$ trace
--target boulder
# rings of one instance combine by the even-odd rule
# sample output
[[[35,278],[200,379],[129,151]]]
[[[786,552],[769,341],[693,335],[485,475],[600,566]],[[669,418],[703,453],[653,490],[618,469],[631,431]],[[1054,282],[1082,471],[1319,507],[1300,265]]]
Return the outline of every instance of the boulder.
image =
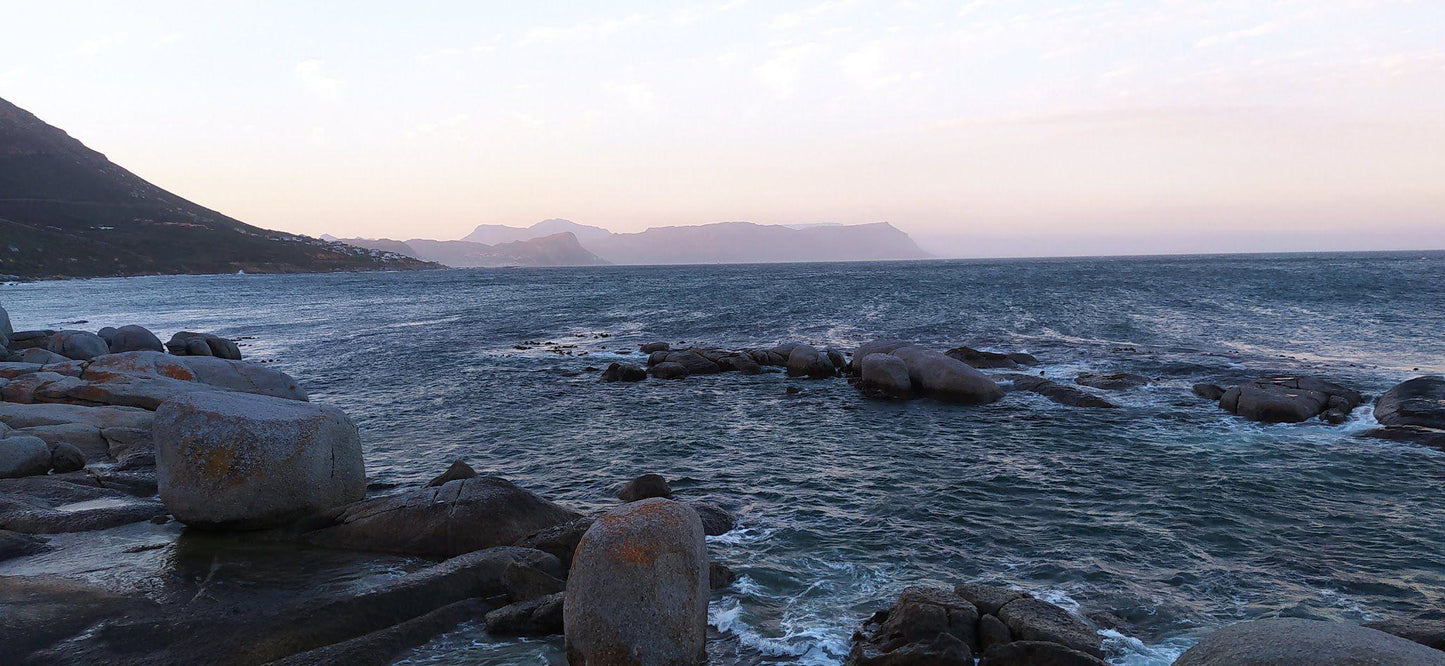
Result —
[[[388,627],[350,639],[288,656],[268,663],[267,666],[332,666],[336,664],[351,666],[383,666],[393,663],[408,650],[428,643],[431,639],[483,614],[492,606],[483,599],[466,599],[439,608]]]
[[[1149,384],[1149,379],[1140,375],[1125,373],[1117,373],[1101,374],[1085,373],[1077,376],[1074,380],[1077,384],[1103,390],[1122,391],[1144,386]]]
[[[689,349],[666,352],[664,363],[670,363],[681,365],[689,375],[716,374],[722,371],[716,362],[710,360],[695,350]]]
[[[453,556],[478,550],[517,543],[525,537],[578,518],[578,514],[544,499],[501,478],[479,477],[450,481],[440,486],[360,501],[324,513],[302,538],[312,544],[329,547],[428,556]]]
[[[671,497],[672,493],[670,486],[664,477],[651,473],[642,475],[623,485],[616,494],[619,499],[629,502],[658,497],[664,498]]]
[[[1116,408],[1113,403],[1075,387],[1059,383],[1040,377],[1021,374],[1008,374],[1003,376],[1010,380],[1014,389],[1033,392],[1043,396],[1057,403],[1069,406],[1087,408]]]
[[[0,349],[7,348],[14,333],[14,331],[8,313],[3,307],[0,307]]]
[[[973,604],[981,614],[997,616],[1003,606],[1015,600],[1028,597],[1028,594],[1004,586],[974,583],[964,583],[956,586],[954,591],[957,595]]]
[[[21,429],[17,433],[38,437],[47,443],[53,450],[60,444],[75,448],[84,460],[99,462],[110,459],[109,442],[98,427],[80,423],[67,423],[65,424],[37,426]]]
[[[732,570],[723,564],[711,560],[708,564],[708,572],[709,588],[713,590],[723,589],[728,587],[736,580],[736,576]]]
[[[304,515],[361,499],[365,493],[365,479],[359,435],[353,422],[337,408],[272,397],[231,392],[200,392],[168,400],[157,410],[154,422],[158,486],[161,499],[175,518],[190,525],[255,528],[279,525]]]
[[[744,375],[758,375],[763,373],[762,366],[752,357],[746,354],[731,354],[722,358],[718,362],[719,366],[726,370],[739,372]]]
[[[1040,641],[1019,641],[1005,644],[994,645],[984,652],[978,666],[1108,666],[1107,662],[1097,657],[1056,643]]]
[[[44,364],[38,363],[28,363],[17,361],[0,362],[0,377],[7,380],[39,371]],[[14,358],[18,358],[17,354]]]
[[[1204,383],[1197,383],[1192,386],[1192,392],[1196,395],[1204,399],[1217,402],[1224,394],[1226,390],[1222,387],[1214,384]]]
[[[706,549],[702,525],[695,511],[668,499],[654,498],[624,505],[599,517],[582,539],[571,567],[564,610],[565,645],[569,664],[599,666],[655,664],[695,664],[703,661],[707,629],[707,607],[710,595]]]
[[[57,332],[49,338],[46,349],[69,359],[86,360],[109,353],[109,347],[103,339],[96,335],[87,331],[63,330]]]
[[[77,471],[84,469],[86,462],[85,457],[78,448],[68,443],[61,442],[50,447],[51,458],[50,463],[51,468],[57,473],[65,473]]]
[[[1445,620],[1437,618],[1416,618],[1414,619],[1399,619],[1366,623],[1363,626],[1385,632],[1438,650],[1445,651]]]
[[[584,534],[591,526],[595,519],[591,517],[581,517],[539,531],[516,542],[516,546],[536,549],[553,555],[558,558],[564,568],[570,568],[574,553]]]
[[[984,404],[994,402],[1002,398],[1003,390],[992,380],[977,370],[962,362],[938,352],[910,345],[895,349],[892,354],[904,360],[908,368],[912,383],[922,395],[941,401],[960,404]]]
[[[68,424],[83,424],[100,428],[103,432],[110,429],[136,429],[150,431],[154,416],[153,412],[137,408],[123,407],[67,405],[61,404],[18,404],[5,402],[0,404],[0,422],[15,429]]]
[[[565,581],[548,572],[533,566],[515,563],[508,566],[503,573],[503,583],[509,599],[514,602],[526,601],[564,591],[566,585]],[[563,575],[559,566],[553,571],[558,575]]]
[[[950,357],[958,360],[972,367],[980,369],[1016,369],[1021,365],[1007,354],[977,350],[966,346],[959,346],[944,353]]]
[[[1173,666],[1360,666],[1364,665],[1417,666],[1445,666],[1445,653],[1384,632],[1346,623],[1289,618],[1275,618],[1238,623],[1212,632],[1178,658]]]
[[[19,355],[19,362],[24,363],[43,365],[63,363],[71,359],[43,348],[34,347],[22,351]]]
[[[787,357],[786,371],[789,376],[822,379],[836,376],[837,371],[833,363],[826,354],[809,345],[803,344],[798,344],[792,347]]]
[[[696,511],[703,525],[705,536],[719,536],[732,531],[736,523],[735,518],[728,512],[715,504],[704,502],[690,502],[685,503]]]
[[[1317,416],[1329,423],[1342,423],[1348,415],[1363,399],[1359,393],[1334,383],[1312,377],[1272,377],[1241,384],[1226,391],[1219,399],[1219,407],[1250,420],[1267,423],[1298,423]]]
[[[980,619],[977,626],[977,633],[980,650],[986,653],[992,647],[996,645],[1004,645],[1013,641],[1012,633],[1004,623],[995,616],[990,614],[985,614]]]
[[[860,371],[859,389],[868,397],[882,399],[911,398],[914,394],[912,383],[907,364],[900,358],[886,353],[872,353],[865,357],[859,365]]]
[[[479,475],[464,461],[458,460],[452,463],[444,473],[430,480],[425,486],[429,488],[439,486],[451,481],[465,479],[473,478]]]
[[[649,343],[643,343],[639,345],[639,350],[645,354],[651,354],[657,352],[665,352],[670,350],[670,344],[666,342],[651,342]]]
[[[615,362],[610,364],[601,376],[602,381],[607,382],[616,382],[620,381],[631,382],[641,381],[647,379],[647,371],[635,365]]]
[[[853,354],[850,366],[851,372],[856,375],[861,373],[861,364],[863,359],[872,354],[890,354],[897,349],[912,344],[905,341],[897,340],[877,340],[860,345]]]
[[[165,348],[157,336],[147,329],[138,325],[127,325],[114,329],[109,329],[109,336],[104,334],[108,329],[103,329],[98,335],[107,342],[110,353],[115,353],[137,351],[147,351],[164,352]]]
[[[231,360],[241,360],[242,356],[237,345],[231,340],[207,333],[183,331],[175,334],[165,345],[171,354],[182,356],[213,356],[219,358]]]
[[[220,389],[304,401],[309,398],[296,380],[284,372],[256,363],[203,356],[171,356],[150,350],[112,354],[96,358],[86,368],[81,378],[91,381],[103,382],[135,377],[177,380],[198,383]],[[190,390],[195,387],[182,387]]]
[[[947,589],[920,586],[905,589],[891,608],[881,611],[865,622],[861,631],[855,633],[849,662],[858,666],[885,666],[893,664],[937,664],[941,666],[973,666],[972,652],[977,646],[976,625],[980,614],[972,604]]]
[[[0,562],[10,559],[47,551],[51,549],[43,538],[11,531],[0,529]]]
[[[651,367],[650,372],[654,378],[663,379],[679,379],[686,378],[689,374],[688,369],[679,363],[669,362],[661,362]]]
[[[1054,643],[1098,657],[1103,657],[1100,637],[1096,628],[1089,622],[1053,604],[1031,597],[1025,597],[1008,602],[999,609],[997,617],[1008,627],[1015,641],[1041,641]]]
[[[32,348],[47,348],[51,337],[57,332],[53,330],[28,330],[13,332],[10,336],[9,350],[16,351]]]
[[[46,474],[51,468],[51,455],[50,448],[41,438],[24,435],[11,434],[0,441],[0,478],[13,478]]]
[[[1445,430],[1445,377],[1434,375],[1414,378],[1397,385],[1384,393],[1377,401],[1374,408],[1375,419],[1382,425],[1396,427],[1413,427]]]
[[[485,624],[487,632],[495,635],[514,636],[543,636],[563,633],[564,592],[557,593],[502,607],[485,614]]]
[[[849,361],[847,357],[843,352],[832,347],[829,347],[824,350],[824,353],[832,364],[836,372],[841,372],[846,370],[849,365]]]

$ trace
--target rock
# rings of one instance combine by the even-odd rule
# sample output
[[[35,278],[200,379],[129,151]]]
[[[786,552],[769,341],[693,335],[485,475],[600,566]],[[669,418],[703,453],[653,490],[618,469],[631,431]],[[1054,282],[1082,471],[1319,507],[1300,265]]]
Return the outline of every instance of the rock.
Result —
[[[809,345],[803,344],[796,344],[791,350],[787,358],[787,375],[797,377],[806,377],[812,379],[822,379],[836,376],[837,372],[833,363],[826,354]]]
[[[392,663],[407,650],[424,645],[433,638],[485,613],[491,607],[486,601],[479,599],[466,599],[401,622],[395,625],[350,639],[269,662],[266,666],[330,666],[344,663],[348,666],[385,666]]]
[[[73,424],[83,424],[100,428],[103,432],[113,429],[140,430],[150,431],[154,414],[144,409],[124,407],[66,405],[62,404],[28,404],[0,403],[0,421],[9,427],[18,429],[45,426]]]
[[[535,567],[516,563],[507,565],[502,578],[509,599],[514,602],[526,601],[564,591],[567,583],[557,577]],[[560,575],[560,563],[556,570]]]
[[[109,353],[109,348],[105,341],[95,334],[84,331],[68,330],[63,330],[57,332],[49,338],[46,349],[69,359],[86,360]]]
[[[670,362],[661,362],[651,367],[650,372],[654,378],[663,379],[679,379],[686,378],[689,374],[687,368],[678,363]]]
[[[453,462],[445,472],[429,481],[425,486],[429,488],[442,485],[450,481],[473,478],[479,475],[468,464],[460,460]]]
[[[1056,643],[1098,657],[1103,656],[1100,638],[1095,627],[1085,620],[1053,604],[1029,596],[1006,603],[999,610],[997,616],[1008,628],[1016,641],[1042,641]]]
[[[40,426],[21,429],[17,433],[38,437],[54,450],[57,445],[63,444],[74,447],[84,460],[98,462],[110,460],[109,442],[98,427],[77,423]]]
[[[1015,600],[1030,597],[1026,593],[1002,586],[972,583],[964,583],[956,586],[954,591],[957,595],[973,604],[981,614],[997,616],[1003,606]]]
[[[996,645],[1004,645],[1012,642],[1012,633],[1005,624],[994,615],[985,614],[980,619],[977,626],[978,641],[980,650],[986,653],[992,647]]]
[[[1056,643],[1040,641],[1019,641],[1006,644],[996,645],[987,650],[980,661],[978,666],[1108,666],[1106,662],[1097,657]]]
[[[307,514],[361,499],[365,493],[365,478],[359,434],[350,419],[337,408],[266,396],[224,392],[201,392],[168,400],[157,410],[154,423],[159,494],[173,517],[190,525],[253,528],[277,526]]]
[[[730,532],[735,526],[735,519],[730,513],[715,504],[704,502],[690,502],[685,503],[696,511],[703,525],[705,536],[719,536]]]
[[[846,370],[849,365],[849,361],[844,353],[832,347],[828,347],[823,352],[834,367],[835,371],[840,372]]]
[[[850,368],[851,372],[856,375],[861,373],[861,362],[866,356],[877,353],[890,354],[897,349],[912,344],[905,341],[897,340],[877,340],[860,345],[853,353]]]
[[[651,354],[657,352],[665,352],[670,350],[670,344],[666,342],[651,342],[649,343],[643,343],[639,345],[640,352],[646,354]]]
[[[564,568],[570,568],[575,550],[586,530],[590,528],[595,519],[591,517],[581,517],[539,531],[516,542],[516,546],[536,549],[553,555],[558,558]]]
[[[1385,632],[1438,650],[1445,651],[1445,620],[1437,619],[1415,618],[1417,619],[1400,619],[1366,623],[1365,627]]]
[[[1357,666],[1366,665],[1415,666],[1445,666],[1445,653],[1384,632],[1345,623],[1288,618],[1278,618],[1243,622],[1210,633],[1176,660],[1173,666]]]
[[[1319,416],[1330,422],[1340,422],[1363,400],[1360,394],[1337,384],[1311,377],[1273,377],[1246,383],[1227,390],[1219,399],[1219,406],[1246,419],[1267,423],[1297,423]]]
[[[1035,366],[1040,365],[1040,361],[1034,356],[1030,354],[1021,352],[1007,353],[1008,358],[1022,366]]]
[[[666,353],[664,363],[672,363],[682,366],[686,370],[688,375],[716,374],[722,371],[718,364],[693,350],[675,350]]]
[[[980,615],[973,605],[952,592],[941,588],[919,586],[905,589],[891,608],[876,614],[855,635],[849,662],[861,666],[901,664],[932,664],[969,666],[973,665],[972,652],[977,645],[975,628]]]
[[[59,443],[51,447],[51,455],[50,466],[57,473],[67,473],[82,470],[86,464],[85,456],[73,445],[66,443]]]
[[[724,370],[730,370],[739,372],[744,375],[758,375],[763,373],[762,366],[750,356],[745,354],[732,354],[719,360],[718,363]]]
[[[66,357],[43,348],[36,347],[25,350],[19,354],[19,362],[44,365],[62,363],[71,360]]]
[[[900,358],[890,354],[872,353],[867,356],[859,363],[860,371],[860,380],[858,386],[865,396],[872,398],[886,399],[907,398],[913,397],[914,392],[907,364]]]
[[[1104,390],[1123,391],[1149,384],[1149,379],[1139,375],[1127,373],[1095,374],[1088,373],[1078,375],[1075,379],[1076,384]]]
[[[553,594],[513,604],[491,611],[485,615],[485,624],[487,632],[495,635],[518,636],[543,636],[563,633],[564,592]]]
[[[1023,390],[1040,394],[1054,402],[1069,406],[1087,408],[1116,408],[1117,406],[1104,399],[1072,386],[1062,384],[1040,377],[1021,374],[1009,374],[1003,376],[1011,381],[1015,390]]]
[[[0,664],[51,663],[98,663],[98,660],[32,660],[29,655],[36,650],[48,647],[65,638],[77,634],[101,622],[151,610],[155,606],[154,602],[116,594],[99,587],[53,577],[35,578],[0,575],[0,625]]]
[[[110,329],[110,335],[97,334],[107,342],[110,353],[116,353],[138,351],[147,351],[164,352],[165,348],[157,336],[146,328],[136,325],[127,325],[114,329]]]
[[[923,396],[946,402],[961,404],[984,404],[994,402],[1002,398],[1003,390],[992,380],[967,364],[938,352],[909,345],[897,348],[891,354],[904,360],[908,368],[912,383]]]
[[[710,561],[708,564],[708,574],[709,588],[713,590],[723,589],[729,587],[736,580],[736,576],[732,570],[726,566],[718,562]]]
[[[568,581],[564,618],[566,652],[569,663],[602,666],[629,664],[694,664],[703,661],[707,634],[708,568],[702,524],[694,511],[669,499],[654,498],[624,505],[599,517],[579,544]]]
[[[0,562],[10,559],[47,551],[51,549],[42,538],[5,530],[0,530]]]
[[[965,346],[961,346],[944,352],[946,355],[967,364],[972,367],[982,369],[1016,369],[1020,364],[1007,354],[977,350]]]
[[[212,334],[184,331],[175,334],[165,345],[171,354],[182,356],[213,356],[219,358],[231,360],[241,360],[242,356],[237,345],[232,341]]]
[[[642,475],[623,485],[618,491],[616,495],[621,500],[629,502],[658,497],[664,498],[671,497],[672,491],[667,481],[662,476],[650,473]]]
[[[195,382],[219,389],[305,401],[309,398],[293,377],[283,372],[260,364],[205,356],[173,356],[151,351],[140,351],[111,354],[96,358],[86,367],[83,378],[92,381],[113,381],[131,377],[165,379]],[[182,390],[195,390],[194,386],[182,386]]]
[[[1374,410],[1374,416],[1381,425],[1397,427],[1404,426],[1445,430],[1445,377],[1436,375],[1418,377],[1399,384],[1385,392],[1377,401]]]
[[[57,332],[53,330],[29,330],[13,332],[10,336],[10,342],[8,346],[13,352],[31,348],[47,348],[50,338]]]
[[[614,362],[609,365],[602,375],[601,379],[605,382],[616,382],[620,381],[631,382],[641,381],[647,379],[647,371],[635,365]]]
[[[38,437],[12,434],[0,440],[0,478],[13,478],[46,474],[51,468],[51,455],[49,446]]]
[[[454,556],[468,552],[517,543],[525,537],[578,518],[577,514],[500,478],[480,477],[451,481],[437,487],[419,489],[413,492],[365,500],[325,512],[303,537],[309,543],[328,547],[430,556]]]
[[[14,333],[14,331],[8,313],[3,307],[0,307],[0,349],[7,348]]]
[[[1207,400],[1217,401],[1225,394],[1225,389],[1217,385],[1206,383],[1198,383],[1193,385],[1192,390],[1194,394]]]

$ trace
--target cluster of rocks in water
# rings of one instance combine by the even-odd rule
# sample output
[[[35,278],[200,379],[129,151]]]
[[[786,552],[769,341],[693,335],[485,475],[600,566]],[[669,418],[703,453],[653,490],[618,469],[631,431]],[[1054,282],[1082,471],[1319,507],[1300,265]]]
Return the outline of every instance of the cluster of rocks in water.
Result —
[[[378,664],[465,621],[482,618],[487,631],[500,635],[562,635],[569,663],[595,665],[700,663],[704,660],[710,592],[732,584],[734,574],[709,557],[706,538],[734,530],[735,517],[716,504],[678,498],[664,477],[644,474],[616,490],[622,505],[588,516],[496,476],[481,475],[460,460],[425,485],[368,497],[359,431],[340,409],[312,403],[293,377],[243,359],[234,341],[202,333],[180,332],[164,345],[145,328],[14,332],[0,309],[0,398],[0,561],[44,553],[49,535],[176,520],[197,531],[258,534],[280,543],[428,558],[436,563],[368,587],[276,602],[174,603],[55,577],[0,576],[0,663]],[[909,587],[891,608],[863,622],[849,660],[855,664],[985,664],[1097,665],[1106,655],[1096,622],[1017,591],[979,584],[951,588]],[[979,369],[1016,370],[1038,364],[1034,357],[957,348],[942,353],[899,341],[866,344],[852,355],[799,343],[741,351],[651,345],[647,369],[618,363],[603,374],[611,382],[726,372],[778,372],[815,379],[848,376],[866,396],[890,399],[926,397],[952,403],[985,404],[1002,398],[1006,389]],[[1248,624],[1216,632],[1179,661],[1194,666],[1221,664],[1367,663],[1335,659],[1370,652],[1406,664],[1445,663],[1445,654],[1419,645],[1442,638],[1428,627],[1407,621],[1380,628],[1411,638],[1329,623],[1256,630]],[[1338,387],[1299,380],[1270,380],[1230,389],[1232,409],[1249,418],[1305,417],[1353,409],[1363,399]],[[1442,431],[1445,379],[1424,378],[1397,387],[1376,403],[1377,418],[1387,430],[1426,434]],[[1129,375],[1080,376],[1072,387],[1020,373],[1004,376],[1012,388],[1083,403],[1070,389],[1130,390],[1149,380]],[[1239,644],[1260,655],[1288,654],[1276,661],[1239,660]],[[1289,644],[1268,643],[1271,630]]]

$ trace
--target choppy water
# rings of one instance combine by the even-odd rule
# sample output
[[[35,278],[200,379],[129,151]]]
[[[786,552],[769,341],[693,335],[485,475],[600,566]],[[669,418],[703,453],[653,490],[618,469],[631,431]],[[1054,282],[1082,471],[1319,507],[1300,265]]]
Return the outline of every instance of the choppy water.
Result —
[[[398,274],[163,277],[15,285],[0,290],[18,329],[86,319],[85,329],[139,322],[162,334],[192,328],[251,338],[243,351],[298,376],[316,400],[342,405],[362,427],[372,479],[403,484],[425,481],[457,457],[583,510],[606,507],[615,484],[644,472],[662,473],[684,496],[709,499],[736,511],[743,529],[709,542],[712,553],[744,577],[711,604],[713,663],[839,663],[856,622],[912,582],[990,580],[1016,585],[1064,603],[1112,611],[1132,623],[1115,663],[1164,665],[1207,630],[1240,619],[1277,615],[1362,620],[1445,608],[1445,452],[1354,436],[1373,422],[1364,408],[1345,426],[1248,424],[1191,395],[1189,385],[1291,369],[1322,373],[1373,395],[1418,373],[1445,371],[1445,253],[461,271]],[[796,339],[848,348],[874,337],[911,338],[943,349],[958,345],[1037,354],[1047,375],[1067,380],[1082,371],[1127,371],[1158,378],[1153,386],[1116,396],[1122,410],[1079,410],[1024,393],[978,408],[865,402],[845,382],[725,375],[632,385],[602,384],[585,366],[601,367],[652,339],[744,348]],[[474,627],[464,627],[411,654],[412,661],[451,663],[562,663],[557,641],[493,642]],[[573,356],[513,348],[528,339],[576,345]]]

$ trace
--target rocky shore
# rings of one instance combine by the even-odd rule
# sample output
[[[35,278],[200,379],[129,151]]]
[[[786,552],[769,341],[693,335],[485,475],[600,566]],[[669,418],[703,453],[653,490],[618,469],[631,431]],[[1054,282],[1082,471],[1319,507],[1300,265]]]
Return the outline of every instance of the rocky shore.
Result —
[[[72,664],[383,664],[463,622],[477,622],[498,636],[561,636],[570,664],[684,664],[705,662],[710,598],[735,579],[727,563],[713,559],[707,539],[734,531],[737,521],[729,508],[691,499],[658,474],[645,474],[616,487],[612,507],[586,514],[456,460],[425,485],[368,489],[359,430],[341,408],[313,403],[300,383],[281,371],[245,360],[236,341],[200,332],[177,332],[166,342],[139,325],[89,331],[14,331],[0,309],[0,562],[19,565],[122,534],[121,553],[142,558],[156,543],[177,545],[178,579],[137,574],[124,586],[111,579],[107,562],[92,562],[87,576],[59,576],[18,566],[0,577],[0,663]],[[1028,354],[928,347],[895,339],[864,344],[851,353],[800,342],[739,350],[644,343],[645,365],[619,362],[598,371],[603,382],[698,381],[723,372],[851,382],[865,400],[936,400],[965,410],[1027,392],[1076,409],[1112,409],[1115,396],[1150,385],[1151,378],[1120,373],[1048,378],[1030,372],[1040,361]],[[1010,587],[964,582],[908,587],[885,609],[860,620],[849,661],[855,664],[1098,665],[1120,656],[1103,637],[1130,627],[1106,608],[1076,612]],[[1181,657],[1178,664],[1445,664],[1445,630],[1428,620],[1403,618],[1371,628],[1304,620],[1260,620],[1218,630]],[[1199,385],[1194,393],[1231,415],[1264,423],[1343,422],[1369,398],[1326,378],[1261,376],[1229,386]],[[1376,436],[1440,446],[1445,432],[1445,378],[1421,376],[1375,399]],[[216,564],[234,548],[266,552],[283,569],[322,566],[333,558],[367,563],[383,575],[263,590],[218,579]]]

